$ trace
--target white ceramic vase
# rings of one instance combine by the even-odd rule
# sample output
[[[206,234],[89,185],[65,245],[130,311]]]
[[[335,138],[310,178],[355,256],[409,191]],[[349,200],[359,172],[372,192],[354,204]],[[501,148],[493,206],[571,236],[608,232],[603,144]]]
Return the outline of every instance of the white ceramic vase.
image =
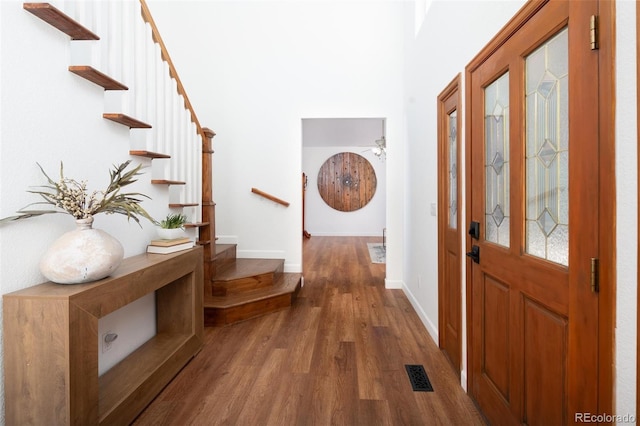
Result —
[[[124,257],[124,250],[119,241],[104,231],[92,228],[93,218],[76,220],[77,228],[64,234],[53,243],[41,260],[40,265],[41,273],[50,281],[61,284],[75,284],[95,281],[106,277],[116,270]]]
[[[179,238],[186,237],[187,235],[184,229],[180,228],[175,228],[169,229],[157,227],[157,232],[158,238],[163,239],[174,239]]]

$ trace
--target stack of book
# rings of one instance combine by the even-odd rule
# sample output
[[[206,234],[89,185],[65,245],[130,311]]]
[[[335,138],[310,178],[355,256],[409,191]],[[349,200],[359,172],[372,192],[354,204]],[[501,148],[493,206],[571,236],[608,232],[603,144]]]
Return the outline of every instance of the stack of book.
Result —
[[[147,253],[162,254],[167,254],[188,249],[193,247],[194,243],[187,237],[180,237],[182,238],[168,239],[159,239],[151,241],[147,248]]]

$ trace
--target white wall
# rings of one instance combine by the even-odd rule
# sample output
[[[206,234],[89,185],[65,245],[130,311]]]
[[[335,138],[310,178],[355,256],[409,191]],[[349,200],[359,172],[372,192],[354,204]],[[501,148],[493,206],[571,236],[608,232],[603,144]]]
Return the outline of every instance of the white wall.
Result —
[[[615,387],[615,413],[623,414],[636,414],[636,391],[637,287],[638,279],[637,251],[638,231],[638,208],[637,189],[638,179],[637,148],[637,132],[636,59],[636,30],[635,13],[636,1],[624,0],[616,4],[616,90],[616,218],[616,271],[617,275],[616,292],[616,340],[615,357],[616,366]]]
[[[286,271],[302,270],[302,212],[300,183],[302,170],[301,119],[312,117],[387,117],[387,139],[401,141],[403,137],[402,87],[403,75],[402,24],[403,4],[399,2],[249,1],[171,2],[151,0],[149,6],[202,123],[218,133],[214,140],[214,193],[217,233],[222,240],[238,240],[238,256],[284,256]],[[387,277],[392,282],[401,282],[402,208],[387,216],[390,238],[397,238],[396,249],[389,247]],[[249,191],[254,186],[292,204],[285,209],[263,201]],[[401,152],[401,142],[389,149],[388,168],[403,169],[402,156],[391,151]],[[396,189],[402,194],[402,182],[397,182]]]

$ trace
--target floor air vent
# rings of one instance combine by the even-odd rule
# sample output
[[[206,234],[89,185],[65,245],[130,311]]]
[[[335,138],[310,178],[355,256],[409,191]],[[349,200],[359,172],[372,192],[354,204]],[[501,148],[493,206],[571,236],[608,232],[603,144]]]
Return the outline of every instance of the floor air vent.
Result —
[[[431,384],[424,368],[422,365],[404,365],[412,385],[413,391],[432,392],[433,388]]]

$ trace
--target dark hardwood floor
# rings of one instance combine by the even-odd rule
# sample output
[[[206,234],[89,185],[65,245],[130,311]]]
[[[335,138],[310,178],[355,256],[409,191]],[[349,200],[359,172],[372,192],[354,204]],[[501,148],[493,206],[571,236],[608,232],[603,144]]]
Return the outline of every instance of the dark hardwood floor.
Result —
[[[448,362],[428,334],[403,292],[384,288],[385,265],[370,263],[366,242],[381,242],[380,238],[314,236],[304,242],[304,286],[292,308],[226,327],[205,328],[205,347],[142,413],[134,424],[139,425],[435,425],[484,425],[483,418],[459,385],[459,380]],[[414,392],[405,370],[405,364],[423,364],[434,388],[434,392]]]

